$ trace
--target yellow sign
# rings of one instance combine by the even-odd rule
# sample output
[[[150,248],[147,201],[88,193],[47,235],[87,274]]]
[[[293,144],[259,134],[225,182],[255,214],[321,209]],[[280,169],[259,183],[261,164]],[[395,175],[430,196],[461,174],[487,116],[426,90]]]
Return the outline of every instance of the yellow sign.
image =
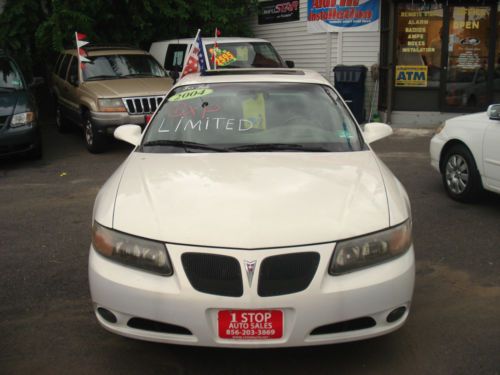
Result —
[[[428,71],[428,66],[409,66],[397,65],[395,73],[395,86],[404,87],[427,87]]]
[[[244,118],[252,122],[253,125],[252,128],[257,129],[266,129],[266,115],[265,100],[263,94],[257,94],[255,98],[249,99],[243,101],[243,114]]]

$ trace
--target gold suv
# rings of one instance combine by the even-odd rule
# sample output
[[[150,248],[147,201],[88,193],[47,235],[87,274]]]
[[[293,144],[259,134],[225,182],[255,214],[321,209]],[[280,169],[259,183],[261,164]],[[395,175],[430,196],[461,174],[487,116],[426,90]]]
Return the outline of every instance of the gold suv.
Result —
[[[65,50],[59,56],[52,75],[52,87],[56,102],[56,125],[60,132],[66,131],[71,122],[80,126],[84,129],[86,147],[91,153],[99,153],[107,150],[108,136],[112,134],[115,128],[124,124],[136,124],[142,126],[146,125],[146,117],[154,112],[173,83],[164,70],[151,55],[144,51],[134,48],[89,46],[84,48],[88,55],[89,63],[84,64],[80,75],[76,50]]]

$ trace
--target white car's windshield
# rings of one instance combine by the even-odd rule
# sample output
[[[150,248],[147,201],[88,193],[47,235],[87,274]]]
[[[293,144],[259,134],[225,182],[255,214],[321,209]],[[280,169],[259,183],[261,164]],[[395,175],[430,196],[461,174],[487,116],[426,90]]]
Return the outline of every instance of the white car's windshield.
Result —
[[[165,77],[165,72],[161,67],[151,56],[145,55],[131,55],[125,54],[123,55],[114,55],[90,57],[91,62],[84,65],[83,74],[84,80],[88,81],[106,79],[113,79],[127,77]]]
[[[177,87],[169,96],[152,120],[143,139],[140,149],[144,152],[176,152],[237,151],[357,151],[363,148],[356,125],[333,90],[326,86],[315,84],[291,83],[235,83],[202,84]]]

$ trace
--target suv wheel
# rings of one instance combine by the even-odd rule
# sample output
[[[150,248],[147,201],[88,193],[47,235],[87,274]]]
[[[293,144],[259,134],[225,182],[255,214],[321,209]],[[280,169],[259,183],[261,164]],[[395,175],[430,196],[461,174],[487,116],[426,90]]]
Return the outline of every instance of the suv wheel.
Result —
[[[69,125],[67,120],[66,120],[62,114],[60,105],[56,103],[56,127],[59,133],[67,133],[69,129]]]
[[[482,189],[480,175],[473,157],[469,150],[465,146],[458,144],[449,149],[444,156],[442,176],[443,184],[448,195],[453,199],[462,202],[471,202],[477,199]]]
[[[83,117],[83,126],[85,142],[87,149],[92,153],[101,153],[107,150],[107,145],[108,141],[106,135],[97,132],[88,112],[86,112]]]

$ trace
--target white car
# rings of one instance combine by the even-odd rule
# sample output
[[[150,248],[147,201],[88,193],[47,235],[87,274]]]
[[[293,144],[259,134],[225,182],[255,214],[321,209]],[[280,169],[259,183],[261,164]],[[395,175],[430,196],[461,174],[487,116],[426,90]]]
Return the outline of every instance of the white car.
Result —
[[[364,339],[389,333],[401,327],[408,317],[413,292],[415,271],[410,204],[404,188],[370,148],[369,143],[391,134],[392,130],[388,125],[377,123],[366,124],[363,132],[332,85],[317,73],[299,70],[232,70],[187,75],[170,91],[142,135],[139,126],[125,125],[116,129],[115,136],[136,146],[132,153],[103,186],[96,199],[93,215],[93,229],[89,260],[89,283],[96,316],[100,324],[109,331],[133,338],[173,344],[245,348],[302,346],[343,342]]]
[[[479,195],[483,188],[493,192],[500,193],[500,105],[491,105],[486,112],[456,117],[446,121],[437,131],[430,143],[431,165],[441,173],[444,187],[448,195],[453,199],[464,202],[474,201]]]

